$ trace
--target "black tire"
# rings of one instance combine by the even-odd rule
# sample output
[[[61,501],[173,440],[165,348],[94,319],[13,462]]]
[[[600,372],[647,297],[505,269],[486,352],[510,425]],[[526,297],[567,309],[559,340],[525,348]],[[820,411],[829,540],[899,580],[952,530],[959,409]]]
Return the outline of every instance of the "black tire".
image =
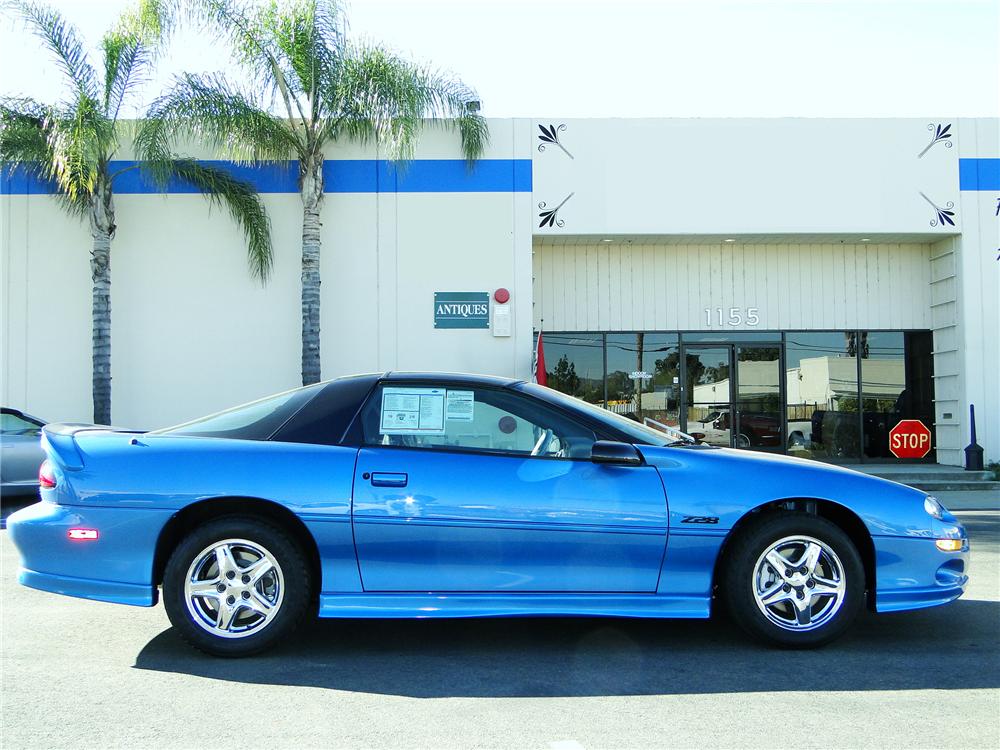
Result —
[[[282,529],[268,521],[248,516],[226,516],[209,521],[195,528],[180,542],[171,555],[165,569],[163,581],[163,601],[169,620],[187,642],[196,648],[211,655],[225,657],[241,657],[258,653],[287,638],[305,617],[311,595],[312,577],[304,555],[298,544]],[[251,624],[245,633],[235,637],[226,637],[214,634],[201,625],[189,608],[185,592],[185,586],[189,570],[208,548],[219,542],[232,539],[245,540],[264,549],[275,560],[282,579],[277,609],[268,621],[255,629],[252,624],[256,613],[245,609],[233,619],[249,620]]]
[[[861,558],[850,538],[836,525],[823,518],[798,512],[782,511],[764,514],[748,523],[726,549],[723,561],[719,595],[731,616],[742,628],[757,639],[783,648],[813,648],[821,646],[839,637],[850,627],[864,604],[865,592],[865,576]],[[830,548],[837,559],[845,586],[840,605],[824,622],[822,616],[817,618],[818,625],[779,625],[763,613],[764,606],[758,604],[756,595],[758,562],[774,544],[791,537],[809,537]],[[794,603],[790,601],[770,608],[771,616],[795,616]],[[832,597],[809,597],[820,610]],[[794,596],[814,589],[790,586],[786,589]],[[824,565],[831,565],[829,558],[824,554]],[[812,627],[804,630],[788,629],[795,627]]]

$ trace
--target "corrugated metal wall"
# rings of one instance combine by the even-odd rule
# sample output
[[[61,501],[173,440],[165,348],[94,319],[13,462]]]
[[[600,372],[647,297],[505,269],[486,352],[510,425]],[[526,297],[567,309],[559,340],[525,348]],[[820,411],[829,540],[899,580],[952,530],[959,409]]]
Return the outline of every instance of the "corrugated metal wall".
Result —
[[[956,465],[962,465],[962,446],[967,438],[962,427],[965,408],[962,401],[961,364],[959,349],[958,308],[956,266],[956,250],[959,243],[955,237],[933,244],[930,258],[931,278],[931,312],[934,337],[934,364],[937,458],[938,462]]]
[[[832,244],[636,244],[594,241],[553,245],[536,242],[534,249],[534,328],[553,331],[690,330],[931,329],[931,246],[927,244],[836,243]],[[719,325],[718,308],[722,308],[724,321],[732,307],[744,318],[755,307],[759,321],[756,325]]]

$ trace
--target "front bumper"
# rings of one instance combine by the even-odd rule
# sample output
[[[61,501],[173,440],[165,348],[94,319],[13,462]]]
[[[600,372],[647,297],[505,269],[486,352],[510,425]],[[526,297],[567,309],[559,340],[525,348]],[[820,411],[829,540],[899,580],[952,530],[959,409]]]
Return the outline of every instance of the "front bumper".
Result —
[[[12,514],[6,521],[9,533],[23,560],[18,580],[23,585],[45,591],[101,601],[141,606],[154,606],[157,601],[157,590],[153,582],[153,563],[156,546],[160,533],[172,514],[172,510],[69,506],[42,501]],[[74,540],[67,537],[70,528],[96,529],[100,533],[97,540]]]
[[[903,611],[937,606],[956,600],[964,593],[968,580],[968,571],[970,555],[967,535],[961,525],[955,525],[964,543],[961,551],[943,552],[936,547],[934,539],[922,537],[875,537],[876,559],[876,586],[875,609],[879,612]]]

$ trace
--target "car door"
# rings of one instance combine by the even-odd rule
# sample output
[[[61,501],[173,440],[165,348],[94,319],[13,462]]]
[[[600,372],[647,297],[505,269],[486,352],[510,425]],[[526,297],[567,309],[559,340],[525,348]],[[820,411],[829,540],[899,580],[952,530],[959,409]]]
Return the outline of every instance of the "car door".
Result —
[[[588,460],[595,433],[557,409],[533,397],[507,389],[455,383],[391,382],[379,385],[359,414],[363,436],[354,481],[352,518],[360,571],[365,591],[482,592],[655,592],[665,547],[667,519],[665,493],[654,467],[596,464]]]

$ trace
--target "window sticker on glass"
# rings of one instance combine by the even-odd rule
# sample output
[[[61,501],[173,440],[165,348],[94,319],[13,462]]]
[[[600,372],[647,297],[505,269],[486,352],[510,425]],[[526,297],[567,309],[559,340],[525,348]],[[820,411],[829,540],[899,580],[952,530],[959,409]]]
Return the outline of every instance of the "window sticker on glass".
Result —
[[[446,392],[443,388],[384,387],[382,395],[380,430],[382,434],[444,434],[444,404]]]
[[[446,400],[446,421],[469,422],[474,421],[474,392],[469,390],[448,390]]]

